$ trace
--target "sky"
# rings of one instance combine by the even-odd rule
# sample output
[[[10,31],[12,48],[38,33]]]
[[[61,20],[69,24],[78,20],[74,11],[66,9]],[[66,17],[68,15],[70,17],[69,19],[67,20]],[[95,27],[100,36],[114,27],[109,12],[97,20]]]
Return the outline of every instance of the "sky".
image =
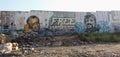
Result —
[[[0,11],[4,10],[11,11],[24,11],[37,10],[41,10],[56,11],[107,11],[116,10],[120,10],[120,1],[118,0],[0,0]]]

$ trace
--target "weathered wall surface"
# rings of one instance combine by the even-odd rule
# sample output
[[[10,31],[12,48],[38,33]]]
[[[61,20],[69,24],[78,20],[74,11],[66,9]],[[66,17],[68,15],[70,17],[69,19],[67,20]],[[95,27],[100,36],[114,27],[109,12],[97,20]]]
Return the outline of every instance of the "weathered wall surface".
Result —
[[[109,13],[110,21],[110,32],[120,32],[120,11],[112,11]]]
[[[8,29],[10,28],[12,21],[13,23],[14,17],[14,12],[12,11],[1,11],[0,14],[0,24],[1,28]]]
[[[36,22],[38,22],[40,29],[47,28],[52,29],[50,30],[60,31],[62,31],[58,33],[74,31],[77,32],[120,32],[120,11],[104,11],[88,12],[69,12],[53,11],[44,11],[34,10],[30,11],[0,11],[0,23],[2,28],[5,28],[5,25],[7,25],[6,28],[8,25],[9,29],[13,28],[12,26],[14,25],[15,26],[17,30],[22,29],[26,26],[27,22],[28,19],[32,16],[38,17],[39,21],[34,21],[36,20],[29,21],[32,23],[34,23],[30,25],[33,25]]]
[[[18,11],[14,13],[14,22],[13,22],[15,25],[16,29],[24,29],[24,26],[26,22],[25,22],[27,18],[29,15],[29,13],[27,12]]]

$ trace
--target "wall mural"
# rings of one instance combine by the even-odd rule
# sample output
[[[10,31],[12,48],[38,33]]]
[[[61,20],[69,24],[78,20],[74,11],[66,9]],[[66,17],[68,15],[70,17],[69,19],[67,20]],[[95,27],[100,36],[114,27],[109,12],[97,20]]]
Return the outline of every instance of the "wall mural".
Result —
[[[74,18],[53,18],[51,22],[51,28],[54,29],[73,29],[74,28],[75,20]]]
[[[49,26],[51,30],[52,30],[54,35],[63,35],[74,32],[75,30],[74,31],[75,27],[75,13],[71,12],[53,12],[53,14],[50,18]]]
[[[29,13],[22,12],[22,14],[20,15],[16,13],[17,15],[12,16],[14,17],[15,26],[16,26],[18,30],[20,29],[24,29],[26,31],[39,31],[40,29],[44,29],[44,27],[48,25],[49,26],[45,28],[49,28],[53,33],[57,34],[61,35],[59,34],[64,34],[71,33],[71,31],[73,32],[77,31],[75,32],[108,32],[110,31],[109,28],[110,25],[109,25],[108,21],[104,21],[108,19],[105,18],[108,17],[107,15],[101,18],[98,18],[102,16],[100,12],[100,14],[98,13],[96,14],[98,14],[101,16],[96,15],[95,11],[94,13],[90,12],[80,13],[82,12],[76,12],[78,13],[74,12],[49,12],[49,13],[48,15],[47,11],[43,12],[42,13],[40,12],[34,13],[34,15],[29,16]],[[6,21],[9,21],[8,19],[10,19],[9,15],[7,16],[6,14],[0,13],[3,14],[1,17],[1,22],[6,23],[11,23]],[[39,16],[41,19],[41,20],[38,18]],[[3,18],[5,21],[2,20]],[[68,32],[66,33],[63,32]],[[16,22],[15,20],[16,18]],[[100,19],[102,20],[99,20]]]
[[[84,32],[84,26],[82,22],[78,22],[76,23],[75,24],[75,31],[78,32]]]
[[[99,31],[99,29],[96,25],[96,19],[95,15],[92,14],[88,12],[87,14],[86,12],[86,15],[84,17],[85,31],[86,32],[94,32]]]
[[[109,32],[109,27],[108,22],[103,20],[104,21],[100,21],[96,22],[97,18],[96,20],[95,14],[94,16],[93,14],[88,12],[88,14],[87,12],[85,16],[84,17],[84,22],[83,23],[81,22],[77,22],[75,25],[76,30],[75,28],[76,32]]]
[[[51,30],[53,30],[53,34],[56,35],[63,35],[74,32],[75,25],[74,27],[75,23],[75,19],[73,18],[52,18],[50,26]]]
[[[40,25],[39,18],[36,16],[32,16],[28,17],[28,18],[26,22],[27,24],[24,25],[24,30],[27,31],[38,31],[40,29]]]
[[[109,26],[107,21],[99,21],[98,24],[99,29],[100,28],[99,32],[109,32]]]

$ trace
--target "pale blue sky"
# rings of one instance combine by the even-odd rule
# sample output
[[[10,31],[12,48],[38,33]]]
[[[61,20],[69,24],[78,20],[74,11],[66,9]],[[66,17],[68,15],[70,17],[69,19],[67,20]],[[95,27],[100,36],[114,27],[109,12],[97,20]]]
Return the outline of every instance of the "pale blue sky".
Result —
[[[45,6],[46,8],[46,6],[48,2],[47,2],[44,0],[0,0],[0,10],[24,10],[22,11],[26,10],[30,10],[39,9],[44,9]]]
[[[102,11],[100,10],[105,11],[116,10],[120,10],[120,1],[118,0],[0,0],[0,10],[6,10],[10,11],[8,10],[19,11],[17,10],[22,11],[37,10],[46,10],[61,11],[97,11],[95,10]]]

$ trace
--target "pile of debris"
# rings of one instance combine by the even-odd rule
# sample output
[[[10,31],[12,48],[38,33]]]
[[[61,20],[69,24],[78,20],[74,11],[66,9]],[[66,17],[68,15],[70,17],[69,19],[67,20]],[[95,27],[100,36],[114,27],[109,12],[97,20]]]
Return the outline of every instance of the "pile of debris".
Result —
[[[79,37],[78,39],[76,35],[72,36],[74,35],[71,36],[56,36],[53,38],[41,38],[39,41],[39,45],[42,46],[53,46],[51,47],[58,46],[77,46],[83,44],[87,44],[87,42],[80,41]]]
[[[0,45],[0,49],[1,47],[0,52],[2,53],[6,53],[4,54],[11,53],[12,51],[16,51],[19,50],[18,47],[18,43],[12,43],[8,42],[10,43],[5,43]]]
[[[3,57],[7,57],[10,56],[9,57],[13,55],[21,55],[19,51],[17,50],[19,50],[18,45],[19,44],[14,42],[14,43],[9,42],[8,39],[11,39],[7,37],[9,36],[1,33],[0,36],[0,57],[3,56]],[[9,54],[10,55],[8,55],[8,54]]]
[[[13,42],[17,42],[21,48],[22,45],[23,46],[28,45],[32,46],[35,45],[36,41],[38,38],[38,34],[35,32],[27,32],[23,33],[19,33],[17,38],[16,38],[10,41]]]
[[[83,44],[87,44],[87,42],[80,41],[80,38],[77,37],[77,35],[71,35],[67,36],[69,35],[65,36],[61,36],[47,37],[48,36],[44,37],[40,37],[38,33],[34,32],[26,32],[24,33],[19,33],[17,38],[14,39],[10,42],[17,42],[21,48],[21,46],[24,46],[26,45],[35,47],[42,46],[53,46],[51,47],[56,46],[77,46]]]

